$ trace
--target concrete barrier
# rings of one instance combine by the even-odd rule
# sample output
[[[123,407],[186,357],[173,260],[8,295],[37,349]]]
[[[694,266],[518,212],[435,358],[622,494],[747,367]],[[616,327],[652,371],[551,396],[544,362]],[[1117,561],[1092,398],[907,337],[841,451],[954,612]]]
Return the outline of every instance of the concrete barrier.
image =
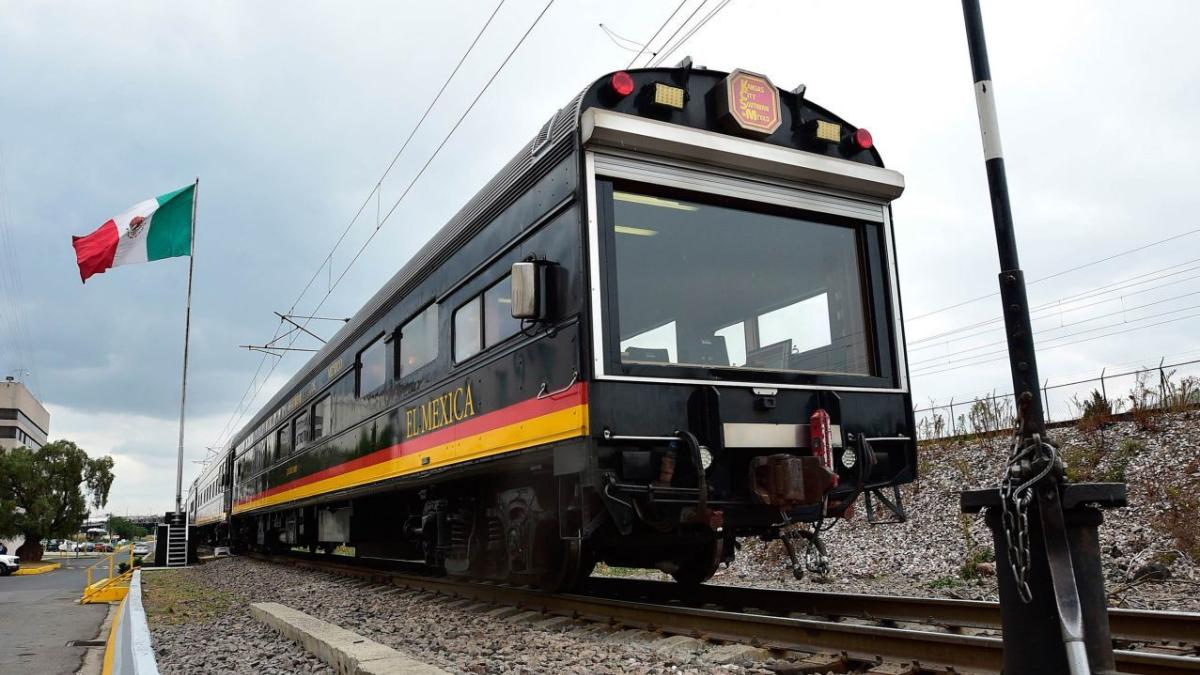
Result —
[[[394,649],[299,611],[277,603],[255,603],[250,606],[251,614],[258,620],[290,639],[301,644],[305,649],[326,663],[340,675],[449,675],[444,670],[418,661]]]
[[[120,605],[111,625],[102,668],[102,675],[158,675],[158,671],[144,609],[142,604],[140,580],[141,570],[136,570],[133,574],[128,593]]]

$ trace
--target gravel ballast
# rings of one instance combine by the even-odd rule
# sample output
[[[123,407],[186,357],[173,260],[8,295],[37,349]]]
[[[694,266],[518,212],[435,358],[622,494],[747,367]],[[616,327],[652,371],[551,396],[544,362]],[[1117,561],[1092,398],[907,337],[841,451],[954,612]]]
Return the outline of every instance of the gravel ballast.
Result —
[[[958,492],[964,489],[994,486],[1002,474],[1009,438],[1002,434],[993,438],[925,443],[919,449],[919,481],[901,488],[909,520],[902,524],[872,526],[867,523],[861,498],[854,518],[840,522],[824,536],[832,562],[829,575],[796,581],[784,566],[785,557],[779,542],[765,543],[755,539],[742,540],[737,560],[730,568],[720,570],[712,583],[809,590],[996,600],[996,579],[984,565],[984,575],[965,580],[961,572],[971,550],[992,550],[992,537],[981,516],[960,516]],[[1200,566],[1163,524],[1171,509],[1186,509],[1184,520],[1200,531],[1200,517],[1184,500],[1200,493],[1200,410],[1159,416],[1152,431],[1139,430],[1132,421],[1117,422],[1098,432],[1082,433],[1073,426],[1053,429],[1049,435],[1066,457],[1079,462],[1099,459],[1093,471],[1103,479],[1120,473],[1113,464],[1128,461],[1124,473],[1129,485],[1129,507],[1105,511],[1100,537],[1106,581],[1112,607],[1200,611]],[[1164,567],[1167,579],[1134,581],[1132,576],[1152,565]],[[1124,439],[1135,439],[1142,447],[1122,459],[1120,449]],[[1104,449],[1098,453],[1078,452],[1098,447]],[[647,573],[652,578],[666,579],[665,575]]]
[[[719,673],[771,673],[769,655],[759,651],[735,655],[717,645],[663,642],[664,636],[638,631],[612,631],[601,625],[565,621],[555,617],[525,616],[518,610],[395,588],[381,589],[373,584],[316,571],[271,564],[245,558],[225,558],[184,570],[151,573],[147,597],[159,596],[148,620],[162,673],[225,672],[244,673],[333,672],[299,648],[250,618],[246,607],[255,602],[276,602],[299,610],[454,673],[594,673],[598,674]],[[163,600],[187,588],[181,610],[167,611]]]

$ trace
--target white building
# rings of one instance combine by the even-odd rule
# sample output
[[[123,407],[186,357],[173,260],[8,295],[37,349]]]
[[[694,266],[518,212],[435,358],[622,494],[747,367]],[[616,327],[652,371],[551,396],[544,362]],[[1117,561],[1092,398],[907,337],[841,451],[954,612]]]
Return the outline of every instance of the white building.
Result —
[[[50,420],[48,411],[44,407],[29,391],[22,383],[10,376],[0,383],[0,449],[9,449],[24,446],[33,449],[39,448],[47,442]]]

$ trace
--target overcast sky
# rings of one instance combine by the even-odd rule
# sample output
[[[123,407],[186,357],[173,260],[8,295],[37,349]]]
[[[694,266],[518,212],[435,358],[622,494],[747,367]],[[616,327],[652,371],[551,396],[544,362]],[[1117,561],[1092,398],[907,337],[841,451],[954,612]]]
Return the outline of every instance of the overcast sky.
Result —
[[[185,477],[190,482],[207,447],[220,439],[261,358],[237,345],[268,341],[279,323],[271,312],[289,309],[496,3],[128,2],[0,2],[0,364],[0,374],[19,374],[48,405],[53,438],[71,438],[92,454],[113,454],[118,475],[109,504],[114,512],[163,512],[172,506],[187,258],[120,268],[80,284],[70,241],[136,202],[200,180]],[[1023,267],[1031,281],[1177,235],[1183,237],[1029,286],[1032,304],[1055,303],[1037,322],[1042,377],[1061,382],[1142,364],[1200,359],[1200,280],[1200,233],[1193,202],[1200,149],[1200,56],[1194,41],[1200,6],[1193,2],[989,2],[984,10]],[[887,165],[904,173],[908,187],[894,211],[917,403],[1010,388],[1005,362],[994,355],[1001,332],[964,331],[932,341],[916,341],[998,316],[996,297],[927,314],[992,292],[998,269],[959,2],[733,1],[678,51],[711,68],[762,71],[786,89],[806,82],[810,99],[871,130]],[[678,3],[674,0],[558,0],[322,308],[324,316],[349,316],[580,88],[634,58],[597,28],[601,22],[627,38],[645,42]],[[385,211],[544,5],[543,0],[509,0],[381,190]],[[373,206],[333,257],[334,279],[375,226]],[[283,359],[249,411],[255,411],[305,360],[296,354]],[[296,306],[306,314],[326,295],[328,269]],[[1057,301],[1125,280],[1122,290],[1064,303]],[[659,41],[703,0],[690,0]]]

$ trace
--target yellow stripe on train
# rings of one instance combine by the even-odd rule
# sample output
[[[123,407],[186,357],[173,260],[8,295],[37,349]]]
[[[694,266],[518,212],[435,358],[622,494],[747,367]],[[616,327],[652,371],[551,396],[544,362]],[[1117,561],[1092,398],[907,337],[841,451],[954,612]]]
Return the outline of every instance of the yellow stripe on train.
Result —
[[[534,446],[587,435],[587,405],[579,405],[429,448],[421,452],[395,458],[234,506],[233,513],[238,514],[272,506],[291,501],[398,477],[435,468],[510,452]],[[428,464],[421,464],[424,457],[430,458]]]

